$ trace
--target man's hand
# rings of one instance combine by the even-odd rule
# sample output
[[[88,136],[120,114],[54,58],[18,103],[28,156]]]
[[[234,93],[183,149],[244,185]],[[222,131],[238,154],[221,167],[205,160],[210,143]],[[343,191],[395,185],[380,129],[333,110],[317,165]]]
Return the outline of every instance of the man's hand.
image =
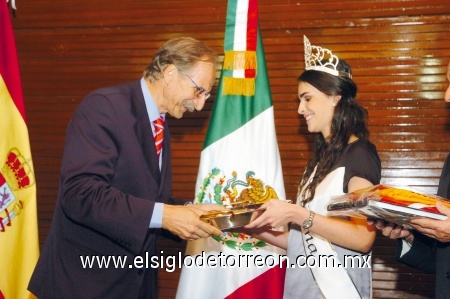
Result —
[[[385,221],[381,219],[367,219],[368,226],[369,225],[375,225],[376,228],[381,231],[382,235],[391,239],[395,239],[404,238],[408,243],[412,244],[414,237],[414,236],[410,230],[406,229],[401,225],[398,225],[394,223]]]
[[[183,206],[164,204],[163,214],[162,227],[183,239],[188,240],[192,240],[209,237],[211,235],[221,236],[222,232],[218,229],[200,220],[199,217],[209,211],[216,210],[224,210],[223,206],[212,204],[194,204]]]
[[[450,242],[450,208],[439,202],[437,202],[436,206],[440,213],[441,213],[449,217],[445,220],[437,220],[426,218],[415,218],[410,221],[411,226],[419,232],[429,237],[436,239],[441,242]]]
[[[205,212],[216,211],[220,211],[225,210],[225,207],[223,205],[211,204],[194,204],[193,207],[197,208]],[[204,212],[203,214],[205,214]]]

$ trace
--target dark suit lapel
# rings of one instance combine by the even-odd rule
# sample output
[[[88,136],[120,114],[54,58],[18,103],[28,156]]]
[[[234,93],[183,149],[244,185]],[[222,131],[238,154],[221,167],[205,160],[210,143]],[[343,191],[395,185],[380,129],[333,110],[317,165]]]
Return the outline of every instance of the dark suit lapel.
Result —
[[[446,159],[441,173],[438,190],[438,195],[445,198],[450,199],[450,154],[449,154]]]
[[[166,173],[171,171],[171,137],[170,132],[168,126],[168,122],[166,118],[164,129],[164,136],[162,156],[161,177],[162,177],[161,182],[159,193],[160,195],[164,187],[167,184],[166,179],[169,176],[167,175],[171,176],[171,174]]]
[[[143,155],[144,155],[147,166],[151,172],[152,175],[155,179],[158,185],[160,184],[161,176],[156,150],[153,137],[153,133],[151,127],[149,118],[147,112],[144,99],[141,88],[139,79],[131,84],[132,88],[132,104],[133,114],[136,116],[135,133],[137,137],[140,142]]]

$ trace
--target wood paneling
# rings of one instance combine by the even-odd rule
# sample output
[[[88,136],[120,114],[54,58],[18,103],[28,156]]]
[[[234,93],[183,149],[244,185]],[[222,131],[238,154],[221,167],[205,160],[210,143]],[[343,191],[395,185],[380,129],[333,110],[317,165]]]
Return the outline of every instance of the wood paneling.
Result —
[[[306,130],[304,120],[297,115],[296,79],[303,69],[303,35],[307,35],[312,43],[332,49],[339,57],[350,62],[359,91],[358,99],[369,111],[369,125],[372,140],[377,146],[383,165],[382,182],[392,184],[406,184],[435,194],[443,161],[450,150],[449,133],[450,109],[443,99],[443,93],[447,85],[445,74],[450,57],[450,4],[448,0],[362,0],[358,1],[310,0],[299,1],[283,0],[260,0],[259,17],[275,111],[275,121],[288,199],[294,197],[299,176],[310,156],[313,137]],[[48,232],[55,203],[66,126],[75,108],[85,95],[95,88],[133,80],[140,77],[152,54],[163,41],[173,37],[185,35],[201,39],[222,55],[226,9],[226,0],[154,0],[122,1],[90,0],[41,1],[19,0],[17,16],[13,21],[21,71],[37,183],[40,241],[42,245]],[[179,120],[168,120],[173,135],[174,197],[193,198],[200,153],[215,96],[214,88],[212,96],[203,110]],[[378,237],[373,250],[374,298],[432,298],[434,277],[396,263],[393,259],[395,242]],[[160,298],[174,298],[179,273],[178,269],[173,272],[160,272]],[[162,238],[160,244],[166,254],[183,251],[185,244]]]

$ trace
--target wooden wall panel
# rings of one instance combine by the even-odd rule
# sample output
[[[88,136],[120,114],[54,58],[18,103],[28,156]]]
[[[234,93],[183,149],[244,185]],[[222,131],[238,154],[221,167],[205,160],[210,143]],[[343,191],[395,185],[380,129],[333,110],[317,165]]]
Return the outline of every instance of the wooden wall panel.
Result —
[[[450,150],[449,133],[450,109],[442,99],[447,83],[445,76],[447,64],[450,60],[450,4],[448,0],[362,0],[358,1],[310,0],[299,1],[283,0],[259,0],[260,23],[275,111],[275,121],[288,199],[295,196],[298,179],[311,153],[312,135],[307,132],[304,121],[297,114],[296,79],[303,69],[303,35],[307,35],[313,44],[327,47],[351,64],[359,90],[358,99],[369,111],[369,128],[382,160],[382,179],[384,183],[411,185],[435,194],[443,161]],[[75,108],[85,95],[95,88],[133,80],[140,77],[152,54],[163,41],[173,37],[187,35],[203,40],[222,55],[226,6],[226,0],[153,0],[123,1],[89,0],[42,1],[18,0],[17,16],[13,21],[23,84],[37,182],[40,241],[41,246],[48,232],[55,203],[66,126]],[[214,102],[216,88],[202,111],[187,115],[181,120],[169,120],[173,137],[174,197],[193,198],[200,152]],[[373,250],[374,298],[433,298],[434,277],[396,263],[393,259],[395,242],[378,237]],[[160,298],[174,298],[179,272],[160,272]],[[183,251],[185,244],[162,238],[161,249],[167,254]]]

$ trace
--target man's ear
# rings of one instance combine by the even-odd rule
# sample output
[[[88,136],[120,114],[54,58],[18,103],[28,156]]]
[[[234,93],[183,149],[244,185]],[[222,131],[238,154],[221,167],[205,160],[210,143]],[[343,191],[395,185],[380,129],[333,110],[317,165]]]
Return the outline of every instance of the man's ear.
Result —
[[[177,67],[173,64],[171,64],[165,68],[163,72],[163,76],[165,81],[168,82],[172,80],[177,77],[179,71]]]

